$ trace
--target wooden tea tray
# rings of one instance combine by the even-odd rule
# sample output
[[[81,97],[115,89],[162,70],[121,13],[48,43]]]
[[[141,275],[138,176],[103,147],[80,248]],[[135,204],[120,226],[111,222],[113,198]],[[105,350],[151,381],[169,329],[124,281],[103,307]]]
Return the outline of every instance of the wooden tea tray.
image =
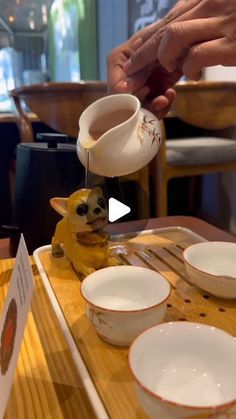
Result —
[[[51,246],[45,246],[36,250],[34,254],[35,260],[46,289],[70,349],[77,368],[92,406],[98,418],[133,419],[145,419],[145,415],[136,396],[134,382],[127,363],[128,349],[113,346],[103,341],[96,333],[85,314],[85,303],[80,293],[80,280],[70,265],[60,261],[55,262],[50,253]],[[170,282],[172,289],[171,295],[168,301],[165,321],[174,321],[178,320],[199,322],[218,327],[234,335],[236,331],[236,302],[213,297],[191,285],[187,276],[182,256],[183,250],[190,245],[205,239],[190,230],[182,227],[170,227],[154,230],[145,231],[137,235],[115,236],[113,240],[114,249],[124,264],[128,264],[148,267],[159,272]]]

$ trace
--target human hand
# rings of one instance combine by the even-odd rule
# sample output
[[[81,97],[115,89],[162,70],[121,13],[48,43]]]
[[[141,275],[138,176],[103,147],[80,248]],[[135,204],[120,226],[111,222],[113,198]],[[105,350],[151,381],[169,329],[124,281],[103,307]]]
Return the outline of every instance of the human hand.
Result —
[[[168,112],[175,97],[175,92],[172,88],[181,75],[177,70],[171,76],[164,68],[157,64],[146,66],[134,74],[130,77],[128,77],[124,70],[124,65],[134,52],[138,45],[137,39],[145,33],[147,34],[153,25],[150,26],[141,31],[126,42],[111,51],[107,58],[108,70],[108,89],[109,93],[133,93],[138,97],[145,107],[149,108],[160,120]]]
[[[179,68],[189,79],[198,80],[201,76],[202,68],[221,64],[225,66],[231,66],[236,65],[236,57],[235,53],[236,47],[236,0],[211,0],[181,0],[163,20],[161,26],[157,23],[153,26],[147,35],[143,34],[137,42],[139,42],[139,46],[125,63],[124,70],[127,76],[131,76],[143,68],[143,64],[150,65],[153,63],[159,63],[167,71],[172,72]]]

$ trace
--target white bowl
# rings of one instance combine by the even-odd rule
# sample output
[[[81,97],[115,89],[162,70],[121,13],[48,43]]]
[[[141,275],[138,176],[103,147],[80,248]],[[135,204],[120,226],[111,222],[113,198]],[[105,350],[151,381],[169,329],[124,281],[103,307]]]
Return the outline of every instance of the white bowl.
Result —
[[[102,338],[110,343],[121,346],[128,346],[138,334],[147,328],[162,321],[165,315],[166,309],[166,303],[171,291],[170,283],[163,277],[153,270],[141,267],[131,266],[116,266],[101,269],[91,274],[84,279],[81,285],[81,293],[87,303],[86,312],[97,332]]]
[[[221,330],[210,326],[191,322],[173,322],[157,325],[145,331],[135,339],[129,350],[129,365],[136,382],[138,396],[143,407],[151,418],[172,419],[199,417],[203,418],[205,414],[213,414],[220,412],[227,412],[236,402],[236,338]]]
[[[202,242],[190,246],[183,252],[183,256],[187,272],[192,283],[213,295],[223,298],[236,298],[236,243],[224,242]]]

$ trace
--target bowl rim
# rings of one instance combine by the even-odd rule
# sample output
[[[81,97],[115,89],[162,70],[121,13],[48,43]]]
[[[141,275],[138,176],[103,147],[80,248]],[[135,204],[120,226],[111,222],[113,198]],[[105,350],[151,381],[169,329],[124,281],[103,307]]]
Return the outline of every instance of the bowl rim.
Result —
[[[214,244],[218,245],[219,244],[231,244],[235,246],[236,248],[236,243],[232,242],[222,241],[207,241],[203,242],[195,243],[187,247],[183,252],[183,256],[184,262],[192,268],[201,273],[210,277],[212,277],[216,279],[224,279],[234,281],[236,280],[236,276],[234,277],[229,275],[219,274],[212,273],[205,270],[199,268],[188,260],[186,259],[186,255],[189,250],[193,247],[200,245]]]
[[[201,93],[203,87],[204,90],[226,89],[224,88],[231,89],[233,86],[235,89],[236,85],[235,81],[230,81],[210,80],[200,80],[198,81],[188,80],[186,81],[180,81],[175,84],[175,88],[178,92],[192,90],[197,90]]]
[[[150,306],[138,309],[128,310],[112,309],[97,305],[93,303],[84,296],[82,288],[83,286],[84,281],[89,280],[86,278],[88,278],[97,272],[101,272],[102,270],[112,268],[116,268],[116,266],[106,267],[98,270],[84,278],[80,285],[80,291],[81,295],[88,305],[92,307],[103,311],[115,313],[127,313],[125,314],[134,313],[138,313],[147,311],[155,308],[161,305],[166,302],[169,297],[171,293],[171,286],[168,280],[162,275],[158,272],[149,268],[139,266],[127,265],[119,265],[118,268],[120,267],[133,268],[137,269],[141,268],[143,270],[151,271],[158,275],[164,281],[169,288],[167,296],[159,302]]]
[[[150,395],[156,399],[160,401],[168,403],[172,406],[184,408],[189,410],[194,409],[199,411],[206,410],[210,410],[214,411],[219,408],[221,409],[226,407],[230,407],[236,403],[236,397],[230,401],[224,403],[206,406],[187,405],[183,403],[172,401],[165,397],[163,397],[149,389],[148,387],[141,382],[134,372],[131,366],[131,353],[132,349],[136,343],[136,342],[140,337],[151,329],[163,327],[165,325],[175,324],[179,324],[183,325],[188,323],[194,325],[209,328],[217,329],[221,333],[226,335],[230,337],[234,340],[236,340],[234,336],[220,328],[206,324],[196,322],[186,321],[188,322],[178,321],[173,321],[171,322],[162,322],[153,326],[149,327],[140,333],[133,341],[130,346],[128,350],[128,365],[132,375],[139,386]]]

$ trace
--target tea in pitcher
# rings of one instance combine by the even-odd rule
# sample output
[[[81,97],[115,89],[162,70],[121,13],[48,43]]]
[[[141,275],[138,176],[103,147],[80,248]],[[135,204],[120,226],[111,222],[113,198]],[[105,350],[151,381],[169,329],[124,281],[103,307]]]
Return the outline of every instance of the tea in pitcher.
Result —
[[[95,121],[92,124],[89,131],[90,136],[93,141],[97,141],[103,134],[116,126],[117,126],[126,121],[134,114],[134,111],[130,109],[118,109],[120,110],[113,111],[99,118]]]

